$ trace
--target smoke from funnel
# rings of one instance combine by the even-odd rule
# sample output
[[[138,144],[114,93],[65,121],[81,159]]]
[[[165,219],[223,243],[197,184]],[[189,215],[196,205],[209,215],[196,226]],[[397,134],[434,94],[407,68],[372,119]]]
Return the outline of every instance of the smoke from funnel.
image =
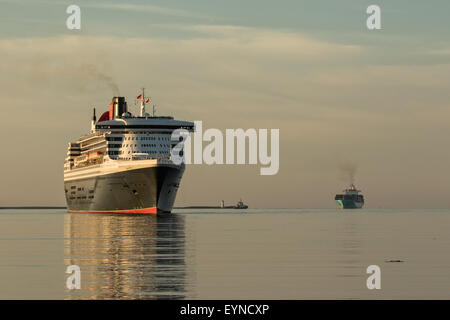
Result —
[[[119,96],[120,94],[119,88],[112,77],[104,73],[97,69],[95,65],[89,64],[84,64],[81,66],[81,70],[84,71],[90,76],[105,83],[108,87],[110,87],[113,92],[114,97],[115,96]]]
[[[339,167],[340,171],[341,179],[350,185],[355,183],[355,179],[357,170],[357,164],[352,162],[347,162],[346,163],[342,163]]]
[[[70,87],[71,91],[75,90],[79,92],[86,92],[86,90],[96,90],[99,86],[104,86],[110,89],[113,96],[120,96],[119,88],[113,77],[103,70],[109,70],[112,68],[106,68],[102,62],[94,63],[90,63],[70,64],[66,63],[50,62],[41,57],[35,57],[30,64],[26,74],[28,81],[32,83],[33,87],[42,86],[47,88],[51,86],[58,86],[66,89]]]

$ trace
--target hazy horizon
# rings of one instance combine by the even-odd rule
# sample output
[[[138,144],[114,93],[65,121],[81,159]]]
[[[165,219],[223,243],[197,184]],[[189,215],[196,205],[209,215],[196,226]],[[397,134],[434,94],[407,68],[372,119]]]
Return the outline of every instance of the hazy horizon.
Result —
[[[52,1],[0,0],[0,81],[3,121],[0,131],[5,138],[0,166],[0,206],[65,205],[63,182],[63,165],[68,143],[89,131],[92,107],[97,107],[97,116],[106,110],[117,86],[136,114],[134,99],[143,85],[158,107],[157,115],[171,115],[180,120],[203,120],[203,128],[276,128],[280,129],[280,167],[277,176],[260,176],[259,165],[188,165],[181,183],[175,206],[198,205],[217,205],[222,198],[228,205],[242,198],[251,208],[334,208],[334,195],[346,187],[353,174],[355,183],[365,196],[367,208],[450,208],[449,140],[450,30],[447,25],[448,1],[435,1],[432,5],[418,1],[376,1],[382,11],[382,30],[368,31],[365,24],[365,10],[373,1],[244,1],[144,1],[76,2],[81,8],[81,31],[67,30],[65,23],[68,16],[65,11],[71,1]]]

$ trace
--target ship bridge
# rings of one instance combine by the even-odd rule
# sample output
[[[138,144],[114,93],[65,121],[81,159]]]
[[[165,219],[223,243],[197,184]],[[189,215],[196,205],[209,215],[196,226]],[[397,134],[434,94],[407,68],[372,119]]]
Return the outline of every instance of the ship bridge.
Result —
[[[98,122],[95,126],[96,130],[103,130],[136,131],[140,129],[155,131],[169,131],[171,132],[177,129],[184,129],[190,132],[194,131],[194,123],[186,121],[175,120],[171,117],[136,117],[132,118],[117,118],[113,120]]]

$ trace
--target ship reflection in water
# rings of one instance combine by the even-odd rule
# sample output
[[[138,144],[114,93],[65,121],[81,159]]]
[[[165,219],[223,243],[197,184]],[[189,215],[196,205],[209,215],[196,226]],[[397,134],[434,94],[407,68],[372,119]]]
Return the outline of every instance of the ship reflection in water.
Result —
[[[65,266],[78,265],[81,270],[81,290],[66,290],[66,299],[180,299],[185,297],[186,266],[185,259],[185,224],[183,216],[172,215],[160,217],[149,215],[144,216],[108,214],[85,214],[67,213],[65,217]]]

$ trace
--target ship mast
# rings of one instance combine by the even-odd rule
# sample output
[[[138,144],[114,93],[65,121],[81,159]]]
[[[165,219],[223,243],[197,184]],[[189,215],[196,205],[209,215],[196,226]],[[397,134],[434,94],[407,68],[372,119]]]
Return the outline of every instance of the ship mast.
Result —
[[[145,94],[144,90],[146,89],[142,88],[142,98],[141,103],[140,116],[143,117],[145,116]]]

